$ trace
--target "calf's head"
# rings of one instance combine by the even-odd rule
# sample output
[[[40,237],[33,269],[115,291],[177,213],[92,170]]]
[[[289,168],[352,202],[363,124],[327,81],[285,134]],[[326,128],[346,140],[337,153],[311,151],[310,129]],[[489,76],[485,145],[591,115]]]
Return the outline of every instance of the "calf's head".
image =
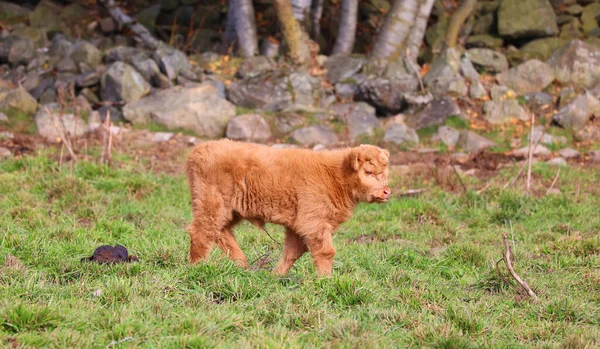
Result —
[[[352,174],[352,186],[353,194],[356,200],[364,202],[386,202],[390,197],[391,191],[388,182],[388,173],[389,151],[372,145],[362,145],[352,149],[348,156],[347,163]]]

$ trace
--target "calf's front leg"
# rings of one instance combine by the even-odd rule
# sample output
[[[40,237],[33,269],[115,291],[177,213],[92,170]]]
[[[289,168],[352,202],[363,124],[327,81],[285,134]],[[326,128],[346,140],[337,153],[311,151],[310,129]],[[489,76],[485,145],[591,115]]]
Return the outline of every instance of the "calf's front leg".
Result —
[[[316,271],[319,276],[325,276],[330,277],[332,274],[333,258],[336,253],[332,240],[332,233],[333,229],[327,227],[318,230],[315,232],[305,237],[305,241],[312,256]]]

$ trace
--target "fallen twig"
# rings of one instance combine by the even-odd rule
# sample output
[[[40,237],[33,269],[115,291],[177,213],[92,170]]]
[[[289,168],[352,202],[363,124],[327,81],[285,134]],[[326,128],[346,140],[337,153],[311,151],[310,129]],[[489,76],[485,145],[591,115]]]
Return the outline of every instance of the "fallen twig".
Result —
[[[531,289],[528,285],[514,270],[511,259],[511,252],[506,233],[502,234],[503,241],[505,248],[505,252],[503,257],[505,264],[511,275],[521,286],[527,293],[531,297],[537,302],[539,299],[535,293]]]
[[[451,165],[452,168],[462,187],[464,192],[466,193],[467,191],[467,189],[459,174],[454,165]]]
[[[554,179],[546,193],[546,195],[550,194],[550,193],[554,187],[558,179],[560,174],[561,168],[559,167],[556,174]]]
[[[110,163],[112,159],[112,124],[110,118],[110,110],[108,110],[104,123],[102,127],[103,135],[103,143],[101,156],[100,163],[106,163],[104,162]]]

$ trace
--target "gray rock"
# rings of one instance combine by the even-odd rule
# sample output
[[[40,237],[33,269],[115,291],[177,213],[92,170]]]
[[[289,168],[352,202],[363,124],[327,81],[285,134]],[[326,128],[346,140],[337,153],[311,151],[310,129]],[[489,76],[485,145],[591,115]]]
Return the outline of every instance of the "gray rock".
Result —
[[[425,76],[423,80],[429,91],[436,96],[441,96],[449,94],[459,96],[466,96],[468,91],[464,78],[460,75],[460,63],[461,65],[460,52],[456,49],[452,48],[448,48],[440,54],[440,56],[433,62],[429,71]]]
[[[0,63],[7,62],[14,66],[21,64],[28,64],[36,55],[36,50],[34,41],[30,38],[13,35],[8,35],[10,36],[0,38]]]
[[[595,163],[600,163],[600,151],[598,150],[593,150],[595,151],[590,151],[589,154],[591,161]]]
[[[549,165],[554,166],[566,166],[568,165],[566,160],[564,158],[560,157],[556,157],[545,162]]]
[[[511,99],[498,101],[493,100],[484,102],[484,117],[490,124],[499,124],[508,122],[514,119],[525,121],[529,120],[530,118],[528,114],[519,103],[518,100]]]
[[[55,89],[51,88],[44,90],[39,97],[39,101],[41,105],[50,104],[57,102],[57,94]]]
[[[187,57],[184,53],[165,44],[161,44],[155,51],[154,54],[155,60],[161,70],[170,80],[174,80],[178,76],[180,72],[185,71],[190,69],[190,64]]]
[[[201,84],[197,86],[185,88],[178,86],[165,90],[161,90],[134,103],[127,104],[123,109],[124,118],[134,124],[146,124],[151,121],[164,125],[170,129],[181,128],[197,132],[199,136],[213,138],[223,136],[228,122],[236,115],[235,106],[223,99],[218,97],[216,88],[208,84]]]
[[[304,72],[294,72],[284,77],[279,73],[273,73],[245,79],[238,82],[233,82],[227,86],[227,98],[236,105],[247,108],[262,108],[269,111],[279,111],[287,108],[293,105],[311,105],[313,102],[313,90],[317,83],[315,79]]]
[[[399,144],[405,144],[407,143],[415,145],[419,145],[419,138],[415,130],[402,123],[395,123],[387,126],[385,130],[384,141]]]
[[[561,90],[559,96],[559,106],[558,104],[559,109],[561,109],[565,107],[575,99],[578,95],[574,88],[570,87]]]
[[[103,106],[97,110],[99,118],[100,123],[105,121],[107,117],[110,117],[110,119],[112,123],[116,123],[120,122],[124,120],[123,114],[120,109],[117,108],[113,106]]]
[[[139,56],[138,59],[140,59],[143,57],[149,57],[147,53],[139,48],[127,46],[118,46],[113,48],[106,51],[105,60],[106,63],[112,63],[121,61],[122,62],[129,62],[133,61],[135,56]]]
[[[226,137],[231,139],[254,142],[255,141],[261,142],[270,139],[272,136],[271,130],[269,125],[262,116],[255,114],[243,114],[235,117],[229,121],[226,131]]]
[[[552,54],[554,52],[566,44],[568,40],[558,37],[548,37],[530,41],[521,47],[520,47],[519,51],[520,55],[523,60],[538,59],[544,61],[549,58]]]
[[[458,142],[460,134],[459,130],[446,126],[441,126],[433,136],[431,141],[440,141],[448,147],[454,148]]]
[[[160,70],[158,66],[154,60],[150,58],[147,54],[143,53],[138,53],[131,57],[131,64],[143,77],[147,81],[151,82],[154,86],[161,87]],[[170,80],[166,79],[168,81],[166,84],[168,87],[172,86]]]
[[[519,94],[523,94],[531,92],[539,92],[550,84],[554,79],[554,70],[546,63],[534,59],[528,61],[497,75],[496,78],[500,84],[507,86],[515,91]]]
[[[532,92],[524,95],[527,105],[532,112],[539,113],[542,111],[550,111],[554,106],[554,101],[552,96],[546,93],[542,92]]]
[[[552,152],[546,147],[540,144],[539,144],[533,147],[533,156],[548,156],[552,154]],[[529,153],[529,146],[525,146],[512,152],[514,156],[525,157],[527,157]]]
[[[74,60],[68,57],[63,57],[56,65],[56,70],[61,73],[75,73],[79,70],[77,65]]]
[[[396,114],[404,108],[404,100],[403,95],[417,90],[419,83],[417,79],[412,75],[405,75],[404,78],[389,79],[385,78],[368,78],[360,77],[359,88],[357,99],[368,103],[375,106],[378,112],[385,115]]]
[[[585,34],[589,35],[594,34],[598,35],[598,16],[600,16],[600,5],[597,1],[593,1],[592,3],[584,7],[581,17],[582,25],[582,29]]]
[[[557,80],[566,84],[571,84],[576,87],[587,88],[592,88],[600,83],[600,48],[592,46],[580,40],[574,40],[567,44],[553,54],[547,61],[554,71]]]
[[[94,71],[90,72],[89,72],[81,74],[76,77],[75,82],[76,86],[80,88],[91,87],[97,85],[99,82],[100,84],[101,76],[98,72]]]
[[[278,115],[275,119],[275,125],[278,131],[282,133],[287,133],[298,127],[303,125],[305,123],[305,119],[300,115],[296,113],[285,113],[287,114]]]
[[[427,127],[443,124],[448,117],[453,116],[461,116],[462,112],[460,108],[452,98],[448,97],[443,97],[439,98],[436,98],[422,108],[411,113],[406,120],[407,125],[418,130]]]
[[[153,136],[153,141],[157,143],[162,143],[170,141],[174,136],[174,134],[169,132],[155,132]]]
[[[10,150],[6,148],[2,147],[0,147],[0,160],[2,159],[6,159],[12,157],[12,154]]]
[[[493,85],[490,90],[491,99],[494,101],[501,101],[509,99],[513,99],[517,97],[517,96],[516,92],[508,87],[501,85]]]
[[[13,109],[32,114],[37,111],[37,103],[35,99],[27,92],[23,86],[18,86],[20,87],[14,89],[8,90],[0,90],[0,110],[7,111],[7,109]]]
[[[1,112],[0,113],[0,121],[3,122],[8,122],[9,120],[7,115]]]
[[[471,131],[464,130],[460,132],[458,144],[464,151],[471,152],[478,152],[483,151],[489,148],[496,146],[496,143]]]
[[[565,128],[580,131],[587,125],[592,115],[600,115],[600,101],[594,97],[588,91],[585,94],[577,96],[574,100],[565,107],[560,109],[558,113],[553,116],[553,121]]]
[[[121,101],[128,103],[136,102],[149,93],[151,88],[150,84],[131,66],[122,62],[115,62],[110,66],[101,79],[101,91],[103,100],[116,102]]]
[[[470,83],[469,90],[469,96],[474,99],[479,99],[483,98],[487,96],[486,90],[480,80],[480,76],[469,59],[464,56],[461,61],[461,72]]]
[[[474,64],[482,67],[487,71],[495,73],[502,72],[508,70],[509,66],[507,58],[501,53],[490,49],[484,48],[475,48],[465,51],[465,57],[467,58]]]
[[[359,88],[357,84],[353,82],[347,82],[345,83],[339,83],[335,84],[335,92],[336,96],[342,100],[350,100],[359,92]]]
[[[43,105],[34,118],[37,128],[39,134],[50,141],[56,141],[60,139],[60,134],[57,128],[59,128],[65,135],[76,136],[81,136],[85,134],[89,131],[87,123],[83,120],[72,113],[64,113],[61,118],[59,110],[61,109],[57,103]]]
[[[338,139],[336,135],[328,128],[324,126],[320,125],[311,126],[302,128],[295,131],[290,135],[291,140],[304,146],[312,146],[317,144],[332,145],[338,143]]]
[[[327,76],[330,82],[334,83],[341,82],[349,79],[360,71],[365,63],[365,59],[352,57],[345,55],[335,55],[328,58],[323,67],[327,70]]]
[[[558,29],[554,12],[548,0],[502,0],[497,14],[498,20],[498,31],[501,36],[513,39],[522,38],[532,38],[550,36],[558,34]]]
[[[106,33],[111,33],[117,30],[117,26],[115,21],[110,17],[105,17],[99,21],[100,28],[103,33],[108,34]]]
[[[86,67],[90,70],[95,70],[99,65],[101,63],[102,57],[101,53],[98,48],[89,43],[85,41],[80,41],[73,46],[72,51],[70,58],[76,63],[79,68]],[[86,71],[82,69],[83,73]]]
[[[345,103],[333,105],[331,110],[337,120],[344,123],[348,126],[350,139],[355,142],[359,136],[365,135],[372,136],[375,134],[375,130],[381,127],[381,122],[375,115],[375,108],[363,102],[358,102],[354,104]]]
[[[580,156],[580,152],[574,149],[570,148],[567,148],[559,150],[559,154],[562,158],[569,159],[577,158]]]
[[[539,143],[546,144],[559,144],[557,143],[563,144],[567,142],[566,137],[562,136],[553,136],[544,132],[544,126],[540,125],[534,128],[533,135],[533,143],[535,144]],[[528,141],[531,136],[531,134],[528,135]]]
[[[466,46],[470,48],[484,48],[497,49],[502,47],[503,43],[503,39],[499,38],[486,34],[482,34],[480,35],[473,35],[468,37],[466,42]]]
[[[242,79],[247,78],[252,78],[260,75],[266,73],[270,72],[274,70],[274,64],[273,60],[267,57],[261,56],[251,57],[245,58],[241,65],[237,73],[237,76]]]

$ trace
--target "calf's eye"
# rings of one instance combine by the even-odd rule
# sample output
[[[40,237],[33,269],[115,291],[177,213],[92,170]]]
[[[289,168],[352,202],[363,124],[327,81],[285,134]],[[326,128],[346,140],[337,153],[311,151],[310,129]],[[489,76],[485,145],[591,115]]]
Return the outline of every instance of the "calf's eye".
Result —
[[[368,175],[372,175],[372,172],[370,171],[366,171],[364,172]]]

